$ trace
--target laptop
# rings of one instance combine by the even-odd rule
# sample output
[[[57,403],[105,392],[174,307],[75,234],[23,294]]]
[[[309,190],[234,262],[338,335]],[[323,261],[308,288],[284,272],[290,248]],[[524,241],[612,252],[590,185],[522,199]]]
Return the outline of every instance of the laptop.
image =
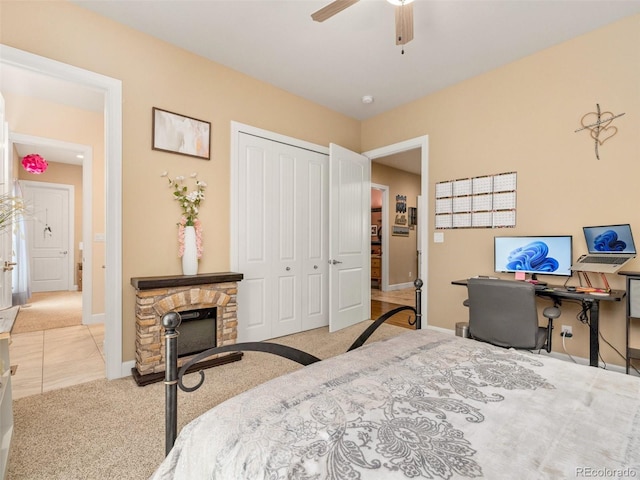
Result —
[[[577,261],[571,268],[572,271],[579,271],[601,273],[615,273],[623,267],[627,262],[636,257],[636,250],[630,226],[629,224],[583,227],[584,234],[587,247],[589,253],[580,257]]]

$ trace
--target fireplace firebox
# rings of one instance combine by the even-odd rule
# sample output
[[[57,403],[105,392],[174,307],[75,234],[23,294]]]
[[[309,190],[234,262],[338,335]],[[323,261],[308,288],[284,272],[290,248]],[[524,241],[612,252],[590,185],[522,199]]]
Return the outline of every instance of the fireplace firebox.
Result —
[[[177,344],[177,351],[178,357],[181,357],[198,354],[210,348],[216,347],[216,317],[217,307],[178,312],[181,319]]]

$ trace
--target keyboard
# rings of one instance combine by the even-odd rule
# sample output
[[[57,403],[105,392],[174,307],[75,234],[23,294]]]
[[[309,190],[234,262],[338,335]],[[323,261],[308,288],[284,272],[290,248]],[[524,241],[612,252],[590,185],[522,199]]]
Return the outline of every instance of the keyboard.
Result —
[[[605,255],[606,256],[589,256],[579,261],[579,263],[585,263],[606,264],[619,264],[625,262],[629,257],[621,257]]]

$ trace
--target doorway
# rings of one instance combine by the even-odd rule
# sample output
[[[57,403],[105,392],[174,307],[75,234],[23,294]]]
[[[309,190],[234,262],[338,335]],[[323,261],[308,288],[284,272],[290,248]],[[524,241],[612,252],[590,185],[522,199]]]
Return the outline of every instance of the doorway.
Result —
[[[4,45],[0,45],[0,62],[3,74],[3,88],[7,85],[4,76],[7,72],[16,73],[23,76],[34,75],[41,81],[58,86],[62,85],[73,88],[77,98],[88,92],[98,93],[104,115],[104,141],[106,204],[105,233],[100,234],[100,241],[105,241],[105,283],[109,288],[104,289],[105,308],[104,313],[105,332],[104,349],[107,379],[121,378],[130,374],[130,366],[122,363],[122,220],[120,216],[122,200],[122,81],[33,54]],[[92,240],[99,236],[93,237],[91,230],[88,237]],[[56,93],[56,87],[48,90]]]
[[[373,301],[380,302],[387,302],[387,311],[398,305],[415,305],[415,289],[413,282],[419,277],[423,283],[421,295],[423,325],[427,325],[426,307],[428,300],[426,294],[428,282],[428,247],[426,222],[428,217],[428,136],[422,136],[363,153],[372,160],[372,188],[380,189],[387,197],[386,213],[383,213],[381,243],[381,290],[372,289],[372,317],[375,318],[374,311],[380,311],[380,305],[374,305]],[[398,273],[390,275],[390,267],[402,262],[400,258],[394,258],[394,251],[399,251],[411,257]],[[397,181],[400,184],[393,188],[390,181],[396,174],[388,168],[402,172]],[[415,186],[411,187],[403,182],[402,175],[414,176]],[[410,208],[415,208],[413,219],[409,219]],[[404,207],[395,203],[404,201]],[[376,175],[376,170],[379,165],[381,170]],[[381,208],[385,208],[385,200]],[[372,247],[376,246],[372,241]]]

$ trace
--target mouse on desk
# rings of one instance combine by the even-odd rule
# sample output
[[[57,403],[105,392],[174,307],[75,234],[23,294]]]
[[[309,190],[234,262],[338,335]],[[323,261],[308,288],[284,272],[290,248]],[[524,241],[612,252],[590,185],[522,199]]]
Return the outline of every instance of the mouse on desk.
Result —
[[[574,292],[576,291],[576,287],[572,286],[568,286],[567,285],[566,290],[570,292]]]

